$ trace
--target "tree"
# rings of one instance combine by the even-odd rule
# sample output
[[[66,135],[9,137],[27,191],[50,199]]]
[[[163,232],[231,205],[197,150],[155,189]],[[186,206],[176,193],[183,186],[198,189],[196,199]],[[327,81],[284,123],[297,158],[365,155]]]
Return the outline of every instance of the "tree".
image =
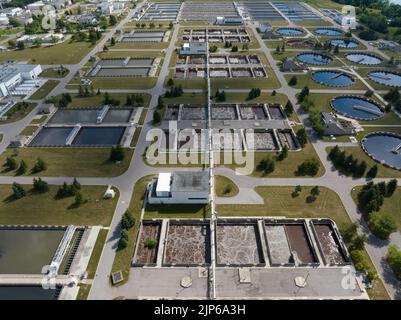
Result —
[[[309,94],[309,90],[308,86],[304,86],[300,93],[298,95],[298,102],[300,103],[304,101],[307,96],[308,98]]]
[[[155,110],[153,114],[153,124],[155,124],[155,125],[160,123],[161,121],[161,115],[159,111],[157,110]]]
[[[320,193],[320,191],[319,186],[315,186],[311,189],[310,193],[315,199]]]
[[[65,182],[64,182],[62,186],[59,187],[56,194],[56,198],[59,199],[60,199],[72,196],[73,195],[73,191],[71,187]]]
[[[9,17],[8,20],[10,25],[16,28],[17,27],[23,26],[22,25],[22,23],[17,19],[13,17]]]
[[[115,145],[117,146],[113,146],[111,149],[109,160],[114,162],[121,161],[123,160],[125,155],[124,152],[123,148],[119,145]]]
[[[18,175],[22,175],[26,173],[27,169],[27,165],[25,161],[23,160],[21,160],[20,163],[19,168],[18,166],[17,173]]]
[[[285,160],[283,159],[287,158],[288,154],[288,146],[286,145],[285,144],[281,151],[277,157],[277,160],[280,161]]]
[[[263,171],[264,174],[268,174],[274,171],[275,169],[275,163],[273,159],[272,159],[268,156],[260,161],[256,169],[259,171]]]
[[[126,248],[128,244],[128,239],[120,237],[120,239],[118,243],[118,250],[121,250]]]
[[[48,183],[44,181],[40,178],[36,179],[35,177],[33,180],[33,189],[38,192],[43,193],[48,191],[49,189]]]
[[[37,173],[43,171],[47,169],[47,164],[40,158],[38,158],[32,169],[32,173]]]
[[[79,191],[78,190],[75,194],[75,200],[74,205],[77,207],[81,206],[85,201],[83,196],[81,192]]]
[[[393,271],[397,279],[401,281],[401,250],[395,245],[390,245],[388,249],[387,256],[387,260]]]
[[[397,229],[396,223],[392,217],[386,214],[374,211],[369,214],[369,218],[368,223],[369,228],[374,235],[381,239],[388,239],[391,233],[395,232]]]
[[[393,179],[389,181],[386,188],[386,195],[384,196],[388,197],[391,197],[397,188],[397,180],[395,179]]]
[[[300,128],[296,133],[297,138],[301,146],[304,147],[306,145],[307,141],[307,136],[306,129],[304,128]]]
[[[304,175],[315,176],[318,172],[320,167],[320,163],[317,159],[313,158],[306,160],[298,166],[297,173],[299,175]]]
[[[290,100],[288,100],[284,108],[284,110],[287,116],[288,117],[293,114],[294,110],[293,106]]]
[[[81,185],[77,180],[75,177],[71,186],[71,189],[72,187],[74,193],[75,193],[80,190],[81,190]]]
[[[109,20],[109,22],[110,26],[114,26],[117,22],[117,18],[113,15],[110,15]]]
[[[11,171],[16,169],[18,165],[17,166],[17,161],[12,157],[7,157],[4,166],[8,171]]]
[[[372,179],[376,177],[378,169],[377,165],[373,165],[375,166],[372,166],[369,170],[366,175],[367,178]]]
[[[110,45],[113,46],[115,45],[115,40],[113,36],[110,41]]]
[[[157,109],[160,110],[164,108],[164,104],[163,97],[161,96],[158,97]]]
[[[128,230],[132,228],[135,224],[135,219],[131,212],[128,210],[126,210],[122,217],[121,222],[121,227]]]
[[[297,78],[294,74],[294,76],[292,76],[288,82],[288,85],[293,86],[295,86],[297,83]]]
[[[129,95],[127,95],[126,100],[126,104],[127,106],[131,106],[132,104],[131,96]]]
[[[170,79],[167,81],[167,86],[171,87],[174,86],[174,82],[172,78],[168,78]]]
[[[25,190],[22,186],[23,185],[17,184],[19,183],[14,182],[12,186],[12,190],[13,194],[11,195],[15,198],[13,199],[19,199],[25,196],[26,195],[26,191]]]
[[[17,45],[18,50],[22,50],[25,49],[25,45],[23,41],[19,41],[18,40]]]

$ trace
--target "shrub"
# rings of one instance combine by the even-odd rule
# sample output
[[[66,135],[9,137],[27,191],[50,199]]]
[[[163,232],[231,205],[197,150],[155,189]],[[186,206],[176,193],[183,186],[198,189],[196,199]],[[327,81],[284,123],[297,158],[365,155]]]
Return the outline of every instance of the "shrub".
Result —
[[[12,190],[13,194],[12,195],[14,199],[19,199],[25,196],[26,194],[26,192],[22,185],[18,184],[19,183],[14,182],[12,186]]]
[[[158,243],[157,240],[153,239],[149,239],[144,242],[144,246],[149,249],[153,249],[156,248]]]
[[[124,152],[123,148],[119,145],[112,147],[111,150],[109,160],[114,162],[118,161],[122,161],[124,158]]]
[[[40,158],[38,158],[32,169],[32,173],[37,173],[43,171],[47,169],[47,164]]]
[[[394,273],[397,278],[397,279],[401,281],[401,250],[395,245],[390,245],[388,249],[387,258],[387,260]]]
[[[128,209],[123,215],[121,221],[121,227],[128,230],[132,228],[135,224],[135,219],[134,217]]]
[[[18,176],[19,175],[22,175],[26,173],[27,169],[27,165],[25,161],[23,160],[21,160],[19,167],[17,171]]]
[[[275,162],[270,157],[266,157],[266,158],[261,160],[256,169],[259,171],[263,171],[264,174],[268,174],[274,171],[275,169]]]
[[[297,173],[299,175],[305,175],[314,176],[318,173],[320,166],[320,164],[318,160],[314,158],[312,158],[306,160],[298,166]]]
[[[33,189],[38,192],[43,193],[48,191],[49,189],[48,183],[44,181],[40,178],[36,179],[35,177],[33,180]]]
[[[16,169],[18,165],[17,166],[17,161],[12,157],[7,157],[4,165],[5,168],[10,171]]]
[[[288,82],[288,85],[291,86],[295,86],[297,84],[297,80],[298,81],[296,76],[292,76]]]
[[[392,217],[386,214],[373,211],[369,214],[368,225],[373,234],[377,236],[378,238],[383,239],[388,239],[391,233],[395,232],[397,229],[396,223]]]

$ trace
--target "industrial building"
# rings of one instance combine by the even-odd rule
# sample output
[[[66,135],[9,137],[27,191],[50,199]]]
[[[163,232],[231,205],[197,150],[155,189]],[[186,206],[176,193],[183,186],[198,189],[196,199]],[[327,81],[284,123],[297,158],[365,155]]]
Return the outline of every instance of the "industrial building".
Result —
[[[157,178],[154,178],[151,182],[148,194],[148,202],[151,204],[207,204],[209,200],[209,175],[208,171],[199,171],[197,172],[184,172],[160,173]]]
[[[0,98],[6,97],[10,95],[20,95],[22,96],[30,94],[34,88],[40,85],[40,81],[36,79],[42,71],[41,65],[25,64],[14,64],[16,63],[9,64],[0,64]]]

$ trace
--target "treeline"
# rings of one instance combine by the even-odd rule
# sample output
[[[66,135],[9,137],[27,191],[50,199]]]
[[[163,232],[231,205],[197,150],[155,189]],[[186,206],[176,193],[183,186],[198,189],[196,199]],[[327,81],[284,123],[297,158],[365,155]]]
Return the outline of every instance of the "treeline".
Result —
[[[397,180],[392,178],[388,183],[382,182],[375,184],[371,182],[363,186],[357,195],[357,201],[358,207],[364,216],[372,233],[381,239],[388,239],[391,233],[395,232],[397,229],[396,223],[392,217],[386,213],[379,212],[384,202],[384,198],[388,198],[392,196],[397,188]]]

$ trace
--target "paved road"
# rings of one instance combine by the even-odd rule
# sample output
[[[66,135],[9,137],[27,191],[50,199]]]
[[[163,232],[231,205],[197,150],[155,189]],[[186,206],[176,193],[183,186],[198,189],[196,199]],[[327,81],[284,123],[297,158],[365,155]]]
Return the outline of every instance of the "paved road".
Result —
[[[327,158],[325,148],[337,144],[337,143],[319,141],[310,127],[307,117],[302,111],[297,103],[295,96],[300,90],[289,87],[283,75],[279,70],[272,55],[272,49],[268,49],[255,29],[254,25],[250,25],[266,56],[281,85],[276,91],[287,95],[294,106],[301,122],[305,125],[314,147],[326,171],[321,178],[257,178],[236,175],[233,171],[223,168],[217,168],[215,174],[225,175],[233,180],[240,188],[240,194],[230,202],[247,203],[251,197],[256,202],[261,200],[257,193],[253,190],[255,186],[266,185],[274,186],[287,185],[319,185],[327,187],[338,193],[350,218],[354,221],[361,221],[362,226],[361,231],[367,235],[369,239],[366,248],[386,286],[390,294],[394,298],[400,299],[400,286],[383,260],[390,242],[401,246],[401,233],[394,233],[389,242],[380,241],[369,233],[350,195],[351,189],[366,182],[362,179],[355,179],[339,176],[337,171],[332,170],[331,165]],[[109,284],[109,276],[113,263],[120,230],[119,222],[130,202],[134,185],[143,176],[157,173],[166,169],[147,166],[143,161],[142,155],[147,145],[145,140],[146,134],[152,127],[151,123],[158,96],[164,92],[163,83],[168,73],[168,65],[174,51],[179,27],[175,26],[170,44],[166,52],[162,68],[155,87],[148,90],[107,90],[111,92],[146,92],[152,95],[149,111],[144,122],[136,148],[127,171],[120,176],[109,178],[94,178],[80,177],[79,181],[84,185],[105,185],[112,184],[120,190],[120,196],[96,273],[88,299],[109,299],[115,297],[115,291]],[[65,86],[74,76],[77,71],[97,52],[102,50],[104,45],[114,32],[131,18],[133,11],[128,16],[109,32],[81,62],[75,65],[67,65],[70,72],[50,94],[56,95],[66,91]],[[0,132],[6,133],[0,145],[0,152],[4,151],[10,139],[17,134],[28,124],[36,114],[35,109],[25,118],[15,123],[0,126]],[[0,184],[10,184],[15,181],[22,183],[30,183],[33,177],[8,177],[0,176]],[[71,177],[49,177],[44,179],[52,184],[61,184],[65,181],[72,181]],[[315,89],[310,92],[329,93],[343,93],[345,90],[319,90]],[[194,168],[169,168],[169,170],[197,170]],[[363,93],[363,90],[350,90],[346,93]],[[247,92],[250,90],[226,90],[234,92]],[[351,143],[344,143],[343,146],[357,146]],[[194,93],[200,90],[189,90]],[[267,93],[273,90],[262,90]]]

